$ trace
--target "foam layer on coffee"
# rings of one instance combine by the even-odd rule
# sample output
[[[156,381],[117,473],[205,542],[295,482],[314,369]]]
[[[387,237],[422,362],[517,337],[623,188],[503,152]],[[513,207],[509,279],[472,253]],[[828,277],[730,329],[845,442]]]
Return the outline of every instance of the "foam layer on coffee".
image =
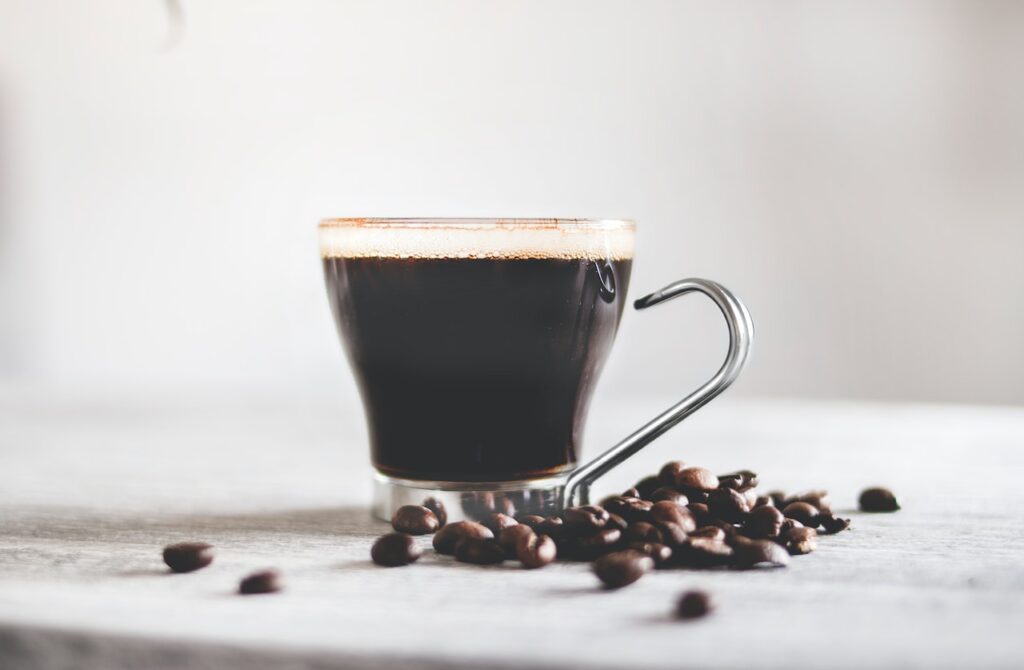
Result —
[[[328,258],[480,258],[513,259],[519,258],[588,259],[632,259],[634,250],[634,229],[631,223],[619,221],[565,222],[560,221],[520,223],[515,222],[475,223],[426,223],[338,220],[321,222],[319,233],[321,257]]]

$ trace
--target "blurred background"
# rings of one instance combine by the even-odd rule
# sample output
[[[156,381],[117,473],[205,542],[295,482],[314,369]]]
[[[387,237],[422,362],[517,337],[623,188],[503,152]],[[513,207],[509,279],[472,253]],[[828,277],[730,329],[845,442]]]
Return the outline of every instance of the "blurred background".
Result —
[[[327,216],[501,216],[630,217],[640,225],[633,297],[685,275],[717,278],[746,299],[758,329],[754,362],[734,391],[744,395],[1024,404],[1024,2],[386,2],[221,0],[217,2],[0,0],[0,380],[14,385],[98,389],[254,389],[271,394],[313,394],[349,405],[358,403],[324,298],[315,223]],[[626,394],[678,395],[714,372],[725,349],[723,325],[714,307],[695,299],[627,318],[599,391],[599,404]]]

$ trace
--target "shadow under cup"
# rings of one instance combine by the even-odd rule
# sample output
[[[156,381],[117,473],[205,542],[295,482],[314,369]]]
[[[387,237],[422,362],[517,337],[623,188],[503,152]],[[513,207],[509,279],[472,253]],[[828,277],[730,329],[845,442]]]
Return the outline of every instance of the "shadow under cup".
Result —
[[[362,397],[368,423],[373,463],[382,480],[423,489],[485,489],[558,477],[575,467],[589,401],[621,319],[632,266],[634,225],[629,221],[539,220],[340,220],[321,222],[320,247],[331,308]]]

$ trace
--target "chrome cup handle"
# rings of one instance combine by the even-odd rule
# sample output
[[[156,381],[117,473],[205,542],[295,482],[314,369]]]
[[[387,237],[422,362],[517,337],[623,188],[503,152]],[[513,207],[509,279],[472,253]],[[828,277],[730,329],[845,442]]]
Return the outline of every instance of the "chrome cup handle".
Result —
[[[702,386],[634,432],[616,445],[574,471],[567,479],[563,490],[561,503],[563,508],[588,503],[590,487],[599,478],[637,452],[710,401],[727,388],[737,378],[749,355],[753,338],[753,326],[750,315],[743,303],[725,287],[714,281],[696,278],[690,278],[675,282],[634,302],[635,309],[644,309],[688,293],[697,292],[704,294],[716,303],[726,320],[729,332],[729,348],[724,362],[716,374]]]

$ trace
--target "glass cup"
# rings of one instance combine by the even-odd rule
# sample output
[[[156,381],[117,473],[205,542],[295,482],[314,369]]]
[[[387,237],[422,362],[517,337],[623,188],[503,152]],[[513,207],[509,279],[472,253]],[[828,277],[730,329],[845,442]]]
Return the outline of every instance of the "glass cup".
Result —
[[[320,248],[330,305],[364,403],[375,475],[374,514],[387,520],[401,504],[443,505],[449,521],[487,516],[493,512],[551,514],[567,506],[587,503],[591,483],[724,390],[736,378],[748,355],[753,332],[750,317],[742,303],[719,283],[687,278],[635,302],[638,310],[689,292],[702,292],[718,304],[729,326],[730,350],[719,372],[703,386],[585,466],[577,463],[588,405],[623,314],[633,261],[635,224],[621,220],[499,219],[328,219],[319,224]]]

